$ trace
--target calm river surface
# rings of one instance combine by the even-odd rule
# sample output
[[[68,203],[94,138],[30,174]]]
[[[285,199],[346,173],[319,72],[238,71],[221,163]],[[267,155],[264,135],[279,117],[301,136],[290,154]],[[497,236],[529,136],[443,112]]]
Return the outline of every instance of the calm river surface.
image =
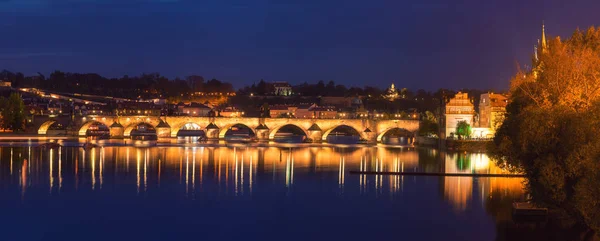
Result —
[[[524,199],[523,178],[490,178],[362,175],[350,174],[351,170],[469,173],[502,173],[485,154],[445,153],[433,149],[417,148],[355,147],[312,146],[308,147],[247,147],[243,146],[199,147],[162,146],[145,148],[131,147],[99,147],[85,150],[80,147],[45,148],[33,146],[0,147],[0,208],[2,215],[0,240],[491,240],[502,240],[503,228],[510,219],[511,201]]]

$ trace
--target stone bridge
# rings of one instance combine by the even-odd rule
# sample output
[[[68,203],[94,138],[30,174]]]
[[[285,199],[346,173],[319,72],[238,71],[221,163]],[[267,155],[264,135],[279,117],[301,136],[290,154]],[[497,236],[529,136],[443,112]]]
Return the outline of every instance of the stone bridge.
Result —
[[[132,130],[141,124],[147,124],[154,127],[159,138],[177,137],[180,130],[188,123],[195,124],[205,131],[208,138],[217,139],[222,139],[229,128],[235,125],[243,125],[253,130],[259,140],[272,140],[280,128],[289,125],[297,127],[303,131],[306,136],[317,142],[326,140],[328,135],[337,127],[346,126],[355,130],[361,137],[371,142],[380,142],[385,134],[390,130],[399,129],[406,133],[406,137],[413,138],[419,127],[419,120],[413,120],[340,119],[313,119],[291,118],[223,117],[153,116],[110,116],[94,115],[96,116],[76,117],[75,123],[71,125],[71,135],[86,136],[86,132],[91,126],[101,124],[109,128],[111,138],[129,138]],[[47,134],[50,126],[58,121],[54,119],[48,119],[40,122],[38,129],[38,134],[43,135]]]

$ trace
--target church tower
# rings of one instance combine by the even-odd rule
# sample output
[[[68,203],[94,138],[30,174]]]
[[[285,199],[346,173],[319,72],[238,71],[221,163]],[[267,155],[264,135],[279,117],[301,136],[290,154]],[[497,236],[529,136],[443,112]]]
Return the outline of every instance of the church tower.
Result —
[[[534,46],[534,61],[532,71],[532,73],[535,79],[537,79],[540,71],[543,64],[541,60],[539,59],[539,55],[543,53],[547,53],[548,49],[547,38],[546,40],[545,30],[545,26],[543,22],[542,24],[542,28],[541,39],[538,39],[538,44]]]
[[[548,51],[547,50],[547,42],[545,32],[545,27],[544,23],[542,23],[542,27],[541,44],[540,42],[541,50],[544,52]]]

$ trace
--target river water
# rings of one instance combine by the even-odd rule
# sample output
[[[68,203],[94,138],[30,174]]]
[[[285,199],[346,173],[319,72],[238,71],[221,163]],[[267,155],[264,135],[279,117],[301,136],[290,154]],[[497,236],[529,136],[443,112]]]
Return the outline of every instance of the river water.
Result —
[[[348,172],[361,170],[376,171],[470,173],[504,173],[485,154],[445,153],[434,149],[416,148],[313,146],[280,147],[218,146],[179,146],[137,147],[117,146],[86,149],[79,147],[48,148],[24,145],[0,148],[0,208],[2,215],[0,240],[502,240],[505,224],[510,221],[511,202],[524,199],[523,178],[482,178],[458,177],[359,175]]]

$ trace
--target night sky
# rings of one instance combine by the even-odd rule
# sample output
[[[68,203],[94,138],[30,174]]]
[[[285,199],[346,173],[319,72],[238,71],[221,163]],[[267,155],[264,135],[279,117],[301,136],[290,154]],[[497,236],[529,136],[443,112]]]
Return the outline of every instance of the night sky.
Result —
[[[433,90],[440,88],[507,89],[510,76],[514,74],[517,64],[528,64],[535,43],[541,33],[541,24],[544,19],[548,35],[567,37],[578,27],[584,28],[600,23],[600,1],[596,0],[463,0],[459,1],[441,0],[335,1],[321,0],[112,0],[0,0],[0,68],[32,75],[38,72],[47,74],[56,69],[72,72],[94,72],[110,77],[140,74],[144,72],[158,72],[171,78],[195,74],[232,82],[237,88],[261,79],[296,83],[333,80],[350,86],[374,85],[386,88],[392,81],[399,87]]]

